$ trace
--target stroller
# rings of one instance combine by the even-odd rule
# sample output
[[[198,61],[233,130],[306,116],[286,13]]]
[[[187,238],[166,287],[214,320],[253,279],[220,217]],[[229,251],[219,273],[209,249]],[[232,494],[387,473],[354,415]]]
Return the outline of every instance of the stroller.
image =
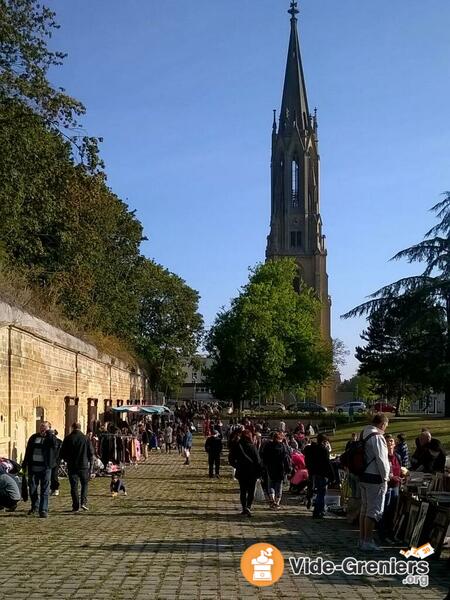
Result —
[[[58,467],[58,477],[68,477],[68,469],[67,464],[64,460],[60,460]]]

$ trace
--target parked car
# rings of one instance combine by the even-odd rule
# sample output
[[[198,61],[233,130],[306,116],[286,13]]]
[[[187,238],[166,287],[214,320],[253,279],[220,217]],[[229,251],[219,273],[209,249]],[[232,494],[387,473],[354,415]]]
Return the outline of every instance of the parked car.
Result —
[[[327,408],[315,402],[306,400],[308,401],[294,403],[288,406],[288,410],[294,412],[317,413],[327,412]]]
[[[374,404],[374,411],[377,412],[384,412],[395,413],[396,409],[395,406],[392,405],[386,402],[381,401]]]
[[[353,412],[355,413],[359,412],[360,413],[364,412],[368,409],[367,408],[364,402],[358,401],[351,401],[342,404],[336,407],[337,412],[340,413],[348,413],[351,406],[352,408],[353,406]]]

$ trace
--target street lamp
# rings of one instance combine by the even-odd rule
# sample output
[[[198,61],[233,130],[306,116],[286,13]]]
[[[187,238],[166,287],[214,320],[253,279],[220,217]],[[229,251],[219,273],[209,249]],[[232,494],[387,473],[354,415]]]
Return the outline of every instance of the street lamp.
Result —
[[[193,373],[192,375],[193,391],[193,402],[195,405],[196,393],[196,387],[197,377],[197,373]]]

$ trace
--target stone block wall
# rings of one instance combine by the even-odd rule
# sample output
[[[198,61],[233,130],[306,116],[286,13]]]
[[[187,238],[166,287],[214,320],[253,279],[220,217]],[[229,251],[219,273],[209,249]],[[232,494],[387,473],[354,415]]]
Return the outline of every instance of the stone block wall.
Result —
[[[150,398],[150,390],[146,376],[137,365],[127,365],[118,359],[101,353],[93,346],[7,304],[0,302],[0,456],[9,456],[18,460],[22,460],[27,438],[36,431],[37,421],[44,419],[50,421],[62,438],[74,415],[66,410],[67,398],[77,398],[76,418],[85,430],[88,423],[88,403],[97,404],[96,418],[100,418],[104,412],[105,400],[112,399],[112,406],[117,406],[120,399],[125,405],[129,400],[143,402]]]

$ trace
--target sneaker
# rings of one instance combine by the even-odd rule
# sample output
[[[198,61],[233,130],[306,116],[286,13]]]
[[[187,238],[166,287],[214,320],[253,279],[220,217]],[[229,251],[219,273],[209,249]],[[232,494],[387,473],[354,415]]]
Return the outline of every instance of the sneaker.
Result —
[[[48,518],[48,513],[46,512],[40,512],[39,515],[40,518]]]
[[[89,511],[89,509],[87,505],[83,504],[82,506],[81,504],[81,509],[84,511]]]
[[[37,510],[32,508],[33,509],[30,509],[27,513],[27,515],[32,516],[30,515],[35,515],[37,512]]]
[[[252,517],[252,513],[250,509],[248,507],[246,510],[246,514],[248,517]]]
[[[80,509],[72,508],[72,510],[70,512],[75,514],[80,513]]]
[[[59,488],[58,490],[54,490],[53,495],[55,496],[59,496],[60,494]]]

